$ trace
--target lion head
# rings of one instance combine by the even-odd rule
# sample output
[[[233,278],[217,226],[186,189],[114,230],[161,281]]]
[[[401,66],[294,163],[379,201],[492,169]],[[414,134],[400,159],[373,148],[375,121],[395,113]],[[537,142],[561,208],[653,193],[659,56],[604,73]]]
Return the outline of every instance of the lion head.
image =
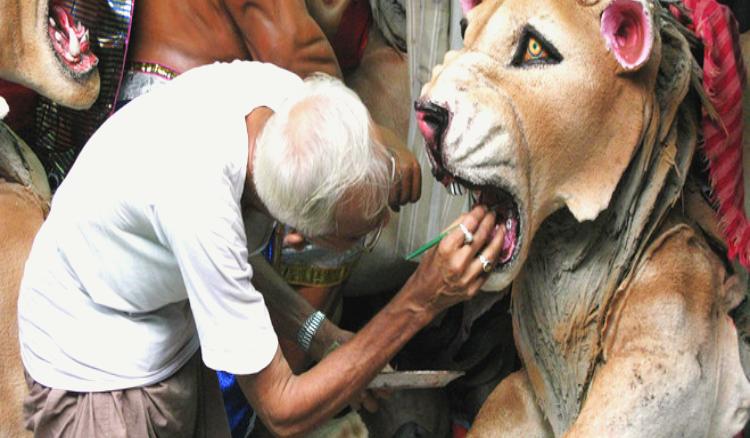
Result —
[[[90,32],[80,24],[74,21],[69,11],[59,2],[44,0],[0,0],[0,77],[22,84],[63,105],[77,109],[83,109],[91,106],[99,95],[100,80],[97,68],[97,58],[91,51]]]
[[[660,36],[654,29],[654,6],[646,0],[615,0],[600,2],[577,0],[488,0],[481,2],[462,1],[468,12],[463,49],[447,53],[442,65],[437,66],[416,105],[418,125],[427,143],[434,176],[447,186],[465,186],[477,201],[493,207],[507,228],[504,254],[484,288],[501,291],[517,275],[529,252],[530,243],[543,221],[556,211],[566,207],[578,221],[592,220],[608,207],[619,182],[640,143],[653,105],[653,92],[660,61]]]

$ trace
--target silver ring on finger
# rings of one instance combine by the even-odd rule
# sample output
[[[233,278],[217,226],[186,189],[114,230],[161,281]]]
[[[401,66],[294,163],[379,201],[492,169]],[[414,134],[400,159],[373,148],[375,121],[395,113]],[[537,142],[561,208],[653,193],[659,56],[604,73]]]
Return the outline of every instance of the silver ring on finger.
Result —
[[[478,257],[482,265],[482,269],[485,273],[489,273],[492,272],[493,268],[493,263],[482,254],[481,253]]]
[[[463,223],[459,223],[459,227],[463,233],[464,235],[464,245],[468,245],[472,243],[474,239],[474,236]]]

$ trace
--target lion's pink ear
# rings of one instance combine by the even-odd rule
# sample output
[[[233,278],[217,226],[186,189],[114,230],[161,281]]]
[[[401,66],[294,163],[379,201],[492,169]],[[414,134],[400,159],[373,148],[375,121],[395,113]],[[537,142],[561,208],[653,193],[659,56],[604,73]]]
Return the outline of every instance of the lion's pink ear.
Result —
[[[603,13],[601,17],[601,32],[609,49],[623,68],[627,71],[634,71],[640,69],[649,60],[654,44],[654,22],[647,4],[647,0],[613,0]]]
[[[482,0],[460,0],[460,1],[464,14],[468,13],[468,12],[479,4],[480,4]]]

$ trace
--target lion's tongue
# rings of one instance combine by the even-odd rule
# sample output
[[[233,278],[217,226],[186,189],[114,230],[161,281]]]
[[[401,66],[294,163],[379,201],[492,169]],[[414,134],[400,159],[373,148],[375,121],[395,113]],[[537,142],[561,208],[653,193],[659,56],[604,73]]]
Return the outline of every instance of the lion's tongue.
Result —
[[[512,217],[506,218],[505,228],[505,232],[502,249],[500,253],[499,262],[502,265],[510,261],[513,255],[517,240],[517,232],[518,220]]]
[[[517,242],[518,230],[518,220],[515,216],[514,210],[511,204],[506,200],[500,198],[490,191],[482,189],[476,197],[479,203],[487,206],[495,211],[498,223],[494,229],[492,238],[503,226],[504,231],[503,242],[498,261],[499,267],[511,261]]]

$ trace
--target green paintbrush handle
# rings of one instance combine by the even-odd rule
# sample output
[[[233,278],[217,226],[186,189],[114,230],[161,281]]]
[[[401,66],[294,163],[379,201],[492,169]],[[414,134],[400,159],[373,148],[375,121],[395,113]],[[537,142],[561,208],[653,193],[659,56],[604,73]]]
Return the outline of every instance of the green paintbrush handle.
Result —
[[[436,245],[448,234],[453,230],[458,227],[458,224],[454,224],[437,236],[411,253],[407,255],[405,259],[408,261],[413,259],[417,257]]]

